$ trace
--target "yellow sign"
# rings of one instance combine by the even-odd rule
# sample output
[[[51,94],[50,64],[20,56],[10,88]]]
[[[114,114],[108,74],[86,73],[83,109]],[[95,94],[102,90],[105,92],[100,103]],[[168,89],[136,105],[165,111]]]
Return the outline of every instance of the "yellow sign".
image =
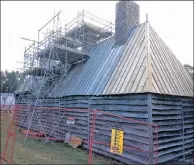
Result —
[[[123,152],[123,130],[122,130],[118,128],[112,128],[111,142],[111,146],[110,151],[112,153],[118,154],[122,154]]]

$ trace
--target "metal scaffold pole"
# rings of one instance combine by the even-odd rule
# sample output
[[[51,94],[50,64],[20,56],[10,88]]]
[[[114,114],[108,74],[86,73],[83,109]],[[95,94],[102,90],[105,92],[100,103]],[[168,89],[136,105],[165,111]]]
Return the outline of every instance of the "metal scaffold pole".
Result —
[[[56,97],[57,94],[63,86],[64,88],[63,81],[73,78],[77,79],[77,77],[70,76],[72,75],[67,76],[71,69],[73,69],[75,65],[79,65],[80,69],[83,70],[84,68],[84,63],[89,57],[88,53],[91,47],[100,42],[105,38],[112,36],[112,22],[108,23],[104,20],[98,18],[84,11],[78,13],[77,17],[68,23],[65,22],[65,28],[59,26],[59,18],[61,11],[56,14],[43,26],[38,30],[38,34],[37,41],[23,38],[21,38],[34,43],[25,50],[24,57],[25,57],[24,64],[24,83],[20,91],[20,96],[19,94],[18,101],[22,96],[21,103],[33,106],[33,108],[29,111],[31,115],[28,120],[27,131],[25,135],[24,144],[25,144],[30,128],[31,130],[34,115],[35,115],[42,130],[46,136],[43,126],[36,110],[38,105],[42,108],[44,100],[50,97]],[[50,23],[51,29],[47,29],[46,36],[43,31]],[[87,20],[100,24],[100,26],[94,25],[92,23],[88,23]],[[25,91],[30,92],[30,96],[27,97],[24,93]],[[66,32],[62,33],[62,29],[64,30],[64,28]],[[45,36],[42,39],[42,34]],[[105,31],[108,29],[110,31]],[[110,32],[111,34],[107,33]]]
[[[27,131],[25,136],[24,143],[25,144],[27,136],[29,132],[29,130],[31,126],[32,119],[35,112],[36,107],[38,102],[42,87],[43,87],[44,79],[44,78],[46,74],[46,70],[45,69],[44,75],[42,79],[41,85],[39,90],[38,93],[35,103],[32,113],[29,123]],[[52,51],[50,51],[49,60],[50,58],[50,57],[52,53]],[[45,133],[44,134],[46,137]]]
[[[25,133],[24,144],[25,144],[27,136],[28,136],[29,131],[31,127],[32,119],[34,115],[35,114],[36,114],[35,112],[39,99],[41,95],[42,89],[45,83],[44,80],[45,82],[46,73],[47,75],[47,70],[50,70],[51,66],[51,57],[53,54],[53,46],[50,46],[49,59],[48,57],[46,68],[44,72],[39,90],[38,90],[36,99],[35,104],[33,108],[30,120],[28,126],[26,134]],[[59,14],[58,12],[56,16],[55,14],[52,20],[51,20],[45,25],[40,29],[38,31],[38,41],[36,54],[38,55],[39,51],[40,37],[40,31],[53,20],[53,33],[51,42],[54,43],[55,39],[54,31],[55,19],[61,12],[59,12]],[[39,121],[37,114],[36,116],[43,131],[45,136],[46,136],[46,134],[40,120]],[[58,19],[59,21],[59,18]]]

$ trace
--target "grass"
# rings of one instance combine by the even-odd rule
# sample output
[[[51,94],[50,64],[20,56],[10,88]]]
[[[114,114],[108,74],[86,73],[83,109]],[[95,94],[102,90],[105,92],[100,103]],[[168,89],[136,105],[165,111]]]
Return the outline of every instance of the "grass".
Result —
[[[80,148],[75,149],[68,145],[64,143],[52,143],[54,144],[49,143],[44,145],[45,146],[40,147],[43,142],[44,141],[40,140],[28,138],[26,142],[26,146],[23,146],[24,137],[20,136],[17,136],[15,144],[15,147],[13,159],[13,164],[87,164],[88,162],[88,151]],[[93,153],[93,164],[101,164],[106,165],[111,164],[109,165],[119,164],[121,165],[122,163],[116,161]],[[2,154],[5,145],[6,139],[6,135],[5,131],[1,130],[1,152]],[[180,165],[187,165],[187,163],[179,162],[174,160],[167,163],[160,164],[163,165],[169,165],[173,164]],[[6,128],[8,123],[9,119],[5,120],[1,120],[1,128]],[[21,133],[17,131],[17,135],[21,135]]]
[[[17,136],[15,143],[15,147],[13,159],[13,164],[87,164],[88,162],[88,151],[80,148],[75,149],[68,145],[62,142],[54,143],[48,143],[41,147],[40,147],[43,142],[45,141],[29,138],[27,138],[26,145],[26,146],[21,145],[23,144],[24,137],[20,136]],[[93,153],[93,164],[117,164],[119,163],[115,161]],[[6,139],[6,132],[1,130],[1,152],[3,152],[3,149],[5,145]],[[8,119],[6,120],[1,120],[1,128],[6,128]],[[21,135],[21,133],[17,131],[17,135]]]

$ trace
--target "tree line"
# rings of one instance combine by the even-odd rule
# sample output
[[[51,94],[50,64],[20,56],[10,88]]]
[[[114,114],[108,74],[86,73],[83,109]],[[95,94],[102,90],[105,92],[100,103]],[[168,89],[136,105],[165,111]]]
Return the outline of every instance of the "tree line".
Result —
[[[18,71],[14,71],[14,70],[10,72],[6,70],[5,71],[1,71],[1,93],[12,93],[20,86],[21,80],[20,75],[22,74]]]

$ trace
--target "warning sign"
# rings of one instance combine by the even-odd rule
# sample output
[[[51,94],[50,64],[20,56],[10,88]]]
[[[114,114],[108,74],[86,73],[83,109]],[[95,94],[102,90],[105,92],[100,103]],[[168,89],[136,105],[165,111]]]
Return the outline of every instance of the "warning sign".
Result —
[[[123,152],[123,130],[118,128],[112,128],[111,142],[111,146],[110,151],[112,153],[118,154],[122,154]]]
[[[67,124],[75,124],[75,118],[73,117],[68,117],[67,120]]]

